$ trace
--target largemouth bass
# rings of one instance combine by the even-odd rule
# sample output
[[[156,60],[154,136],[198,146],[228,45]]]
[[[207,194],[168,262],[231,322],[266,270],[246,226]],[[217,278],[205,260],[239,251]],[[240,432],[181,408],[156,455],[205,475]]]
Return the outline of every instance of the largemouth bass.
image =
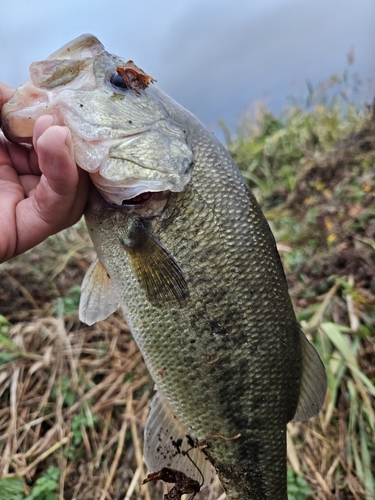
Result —
[[[25,143],[32,135],[32,122],[47,111],[72,130],[77,164],[90,172],[93,183],[85,218],[98,258],[88,271],[83,283],[80,310],[81,321],[91,324],[106,317],[120,306],[157,387],[145,431],[145,459],[148,467],[155,477],[178,476],[177,472],[206,485],[214,469],[230,499],[286,499],[286,424],[292,420],[306,420],[317,413],[323,404],[326,388],[325,371],[317,353],[301,331],[294,314],[283,269],[273,236],[261,210],[238,169],[225,149],[195,117],[150,83],[151,79],[138,68],[126,78],[127,62],[107,52],[93,35],[84,35],[65,46],[48,59],[31,65],[31,77],[14,95],[2,114],[3,130],[10,139]]]

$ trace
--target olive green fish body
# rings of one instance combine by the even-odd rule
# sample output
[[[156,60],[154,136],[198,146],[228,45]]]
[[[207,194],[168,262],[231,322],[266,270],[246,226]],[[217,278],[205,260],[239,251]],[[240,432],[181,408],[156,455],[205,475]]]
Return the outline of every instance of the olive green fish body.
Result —
[[[286,423],[293,418],[297,405],[301,375],[300,333],[289,298],[284,275],[273,237],[263,215],[239,172],[227,153],[198,122],[181,111],[180,119],[195,156],[195,164],[191,181],[182,193],[171,194],[163,214],[151,222],[152,232],[167,248],[178,264],[187,283],[189,295],[182,307],[168,303],[160,307],[152,306],[133,272],[132,266],[118,238],[118,228],[126,225],[127,209],[120,209],[111,216],[105,208],[98,212],[88,210],[86,214],[87,223],[100,258],[121,295],[120,303],[153,378],[166,397],[175,413],[194,438],[200,440],[218,434],[228,437],[242,434],[236,441],[212,440],[207,453],[232,498],[286,498],[286,450],[285,437]]]

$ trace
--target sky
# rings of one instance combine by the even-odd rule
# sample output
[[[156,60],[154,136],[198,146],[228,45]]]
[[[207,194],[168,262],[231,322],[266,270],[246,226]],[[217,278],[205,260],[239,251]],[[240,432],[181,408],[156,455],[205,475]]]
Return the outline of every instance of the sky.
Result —
[[[22,0],[12,1],[0,0],[0,80],[16,87],[27,78],[30,63],[44,58],[70,40],[84,33],[91,33],[97,36],[109,51],[126,59],[132,59],[137,65],[157,79],[157,86],[196,115],[203,123],[221,138],[217,120],[224,120],[233,131],[243,113],[252,109],[255,102],[262,101],[276,114],[291,102],[291,96],[304,95],[307,79],[315,85],[335,74],[342,74],[347,67],[347,53],[354,52],[354,64],[349,68],[352,74],[357,73],[362,81],[361,91],[365,100],[370,101],[375,94],[375,0],[106,0]]]

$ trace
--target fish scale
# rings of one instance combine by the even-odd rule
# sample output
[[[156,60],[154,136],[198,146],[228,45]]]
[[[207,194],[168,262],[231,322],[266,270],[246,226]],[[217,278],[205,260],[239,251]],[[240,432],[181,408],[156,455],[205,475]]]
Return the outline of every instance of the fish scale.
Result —
[[[2,125],[8,138],[20,142],[31,141],[33,120],[45,112],[52,114],[60,124],[69,126],[74,142],[76,160],[80,167],[89,171],[93,182],[85,217],[98,257],[88,271],[82,285],[80,319],[88,324],[104,319],[120,305],[157,388],[145,430],[145,460],[152,474],[147,480],[175,478],[177,490],[183,492],[183,477],[188,485],[207,485],[213,472],[217,473],[229,499],[256,500],[285,500],[287,496],[286,465],[286,423],[291,420],[306,420],[317,413],[323,404],[326,387],[325,372],[318,355],[301,331],[294,314],[283,269],[270,228],[257,202],[227,151],[197,119],[158,89],[148,85],[153,80],[131,61],[126,62],[106,51],[93,35],[83,35],[64,46],[46,60],[32,64],[33,74],[2,109]],[[130,88],[121,83],[122,74],[129,76]],[[41,99],[32,104],[34,92]]]

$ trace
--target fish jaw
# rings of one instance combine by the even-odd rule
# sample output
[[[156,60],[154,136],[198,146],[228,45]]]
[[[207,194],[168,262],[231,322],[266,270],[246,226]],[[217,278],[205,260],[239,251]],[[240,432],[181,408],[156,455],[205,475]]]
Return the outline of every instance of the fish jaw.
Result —
[[[28,79],[2,108],[1,117],[1,126],[5,136],[12,142],[23,143],[32,143],[33,132],[36,119],[44,114],[53,114],[48,106],[48,97],[45,92],[40,92],[40,89],[34,87],[30,79]]]
[[[2,108],[0,123],[5,136],[12,142],[31,143],[35,122],[37,118],[45,114],[54,116],[56,124],[65,124],[59,113],[59,109],[54,103],[57,94],[61,89],[54,84],[46,86],[44,74],[53,74],[57,67],[61,66],[64,60],[69,61],[73,59],[76,63],[74,67],[73,78],[69,81],[70,86],[92,88],[96,83],[93,72],[86,71],[83,73],[82,69],[93,63],[93,58],[105,49],[104,47],[94,35],[86,34],[65,45],[49,56],[46,60],[35,62],[30,65],[30,77],[17,90],[11,98]],[[69,69],[66,64],[61,73],[68,74]],[[76,78],[80,74],[80,78]]]
[[[35,122],[41,115],[52,115],[55,119],[55,124],[60,125],[66,125],[65,120],[59,105],[59,100],[58,96],[60,92],[64,93],[64,87],[42,86],[40,73],[48,66],[55,61],[46,60],[34,63],[30,67],[31,77],[26,80],[24,84],[20,86],[7,103],[3,107],[1,113],[1,123],[2,129],[5,135],[10,141],[20,143],[32,143],[32,139]],[[86,71],[79,76],[74,83],[75,87],[80,87],[84,86],[87,90],[95,88],[96,81],[92,72]]]

